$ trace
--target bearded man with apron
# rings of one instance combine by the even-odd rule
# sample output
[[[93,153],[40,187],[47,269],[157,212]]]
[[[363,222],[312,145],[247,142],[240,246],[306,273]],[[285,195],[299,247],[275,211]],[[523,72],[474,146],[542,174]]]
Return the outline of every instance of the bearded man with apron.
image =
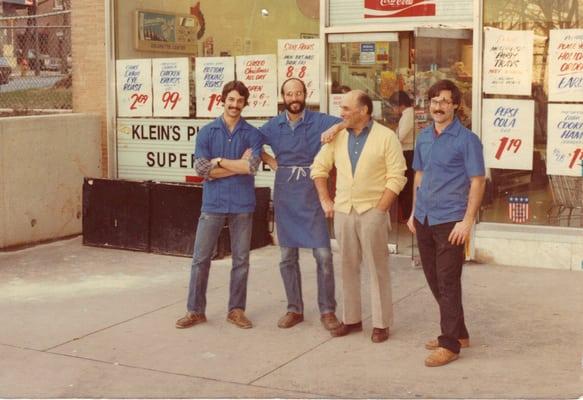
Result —
[[[284,82],[281,89],[286,111],[268,121],[260,130],[263,135],[265,144],[270,145],[276,159],[265,153],[261,154],[263,161],[269,164],[276,172],[274,188],[274,208],[278,239],[281,251],[280,270],[288,301],[287,312],[278,322],[279,328],[289,328],[303,321],[304,306],[302,297],[301,274],[299,264],[299,248],[311,248],[317,265],[318,304],[323,326],[328,330],[336,329],[340,324],[335,314],[336,308],[334,270],[327,223],[313,182],[310,178],[310,167],[321,146],[320,139],[323,132],[340,130],[338,118],[305,109],[307,89],[302,80],[291,78]]]

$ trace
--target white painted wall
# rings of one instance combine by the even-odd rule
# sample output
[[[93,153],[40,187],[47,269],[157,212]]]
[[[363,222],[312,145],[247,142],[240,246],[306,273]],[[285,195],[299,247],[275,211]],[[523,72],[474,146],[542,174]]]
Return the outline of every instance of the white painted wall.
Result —
[[[69,114],[41,116],[0,118],[0,248],[15,246],[63,237],[81,232],[82,212],[82,186],[84,176],[101,177],[100,157],[101,157],[100,120],[98,114]]]
[[[506,224],[497,224],[481,223],[476,226],[475,245],[475,260],[482,263],[555,269],[578,271],[583,272],[583,230],[575,228],[532,226],[518,226]]]

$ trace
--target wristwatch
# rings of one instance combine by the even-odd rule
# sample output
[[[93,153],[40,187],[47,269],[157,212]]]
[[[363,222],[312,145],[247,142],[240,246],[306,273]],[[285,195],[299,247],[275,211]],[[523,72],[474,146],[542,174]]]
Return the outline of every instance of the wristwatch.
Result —
[[[218,157],[220,158],[217,158],[217,162],[216,163],[217,167],[219,167],[220,169],[221,165],[220,164],[222,161],[223,160],[222,157]]]

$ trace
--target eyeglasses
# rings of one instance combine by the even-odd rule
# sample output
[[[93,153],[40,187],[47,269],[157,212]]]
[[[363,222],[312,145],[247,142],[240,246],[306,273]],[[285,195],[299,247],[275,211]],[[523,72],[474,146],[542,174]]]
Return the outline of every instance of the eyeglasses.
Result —
[[[431,106],[442,106],[451,105],[452,103],[452,101],[447,99],[430,99],[430,102]]]
[[[285,96],[290,97],[294,96],[299,97],[304,95],[304,92],[302,91],[298,91],[294,92],[290,91],[289,92],[285,92]]]

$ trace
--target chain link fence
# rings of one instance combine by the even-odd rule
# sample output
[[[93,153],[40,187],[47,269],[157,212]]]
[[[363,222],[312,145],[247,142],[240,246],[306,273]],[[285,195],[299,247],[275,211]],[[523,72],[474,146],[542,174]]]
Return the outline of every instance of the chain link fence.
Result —
[[[20,15],[0,17],[0,116],[25,115],[60,112],[72,109],[71,44],[70,10],[57,10],[41,13],[43,10],[34,10],[38,15]]]

